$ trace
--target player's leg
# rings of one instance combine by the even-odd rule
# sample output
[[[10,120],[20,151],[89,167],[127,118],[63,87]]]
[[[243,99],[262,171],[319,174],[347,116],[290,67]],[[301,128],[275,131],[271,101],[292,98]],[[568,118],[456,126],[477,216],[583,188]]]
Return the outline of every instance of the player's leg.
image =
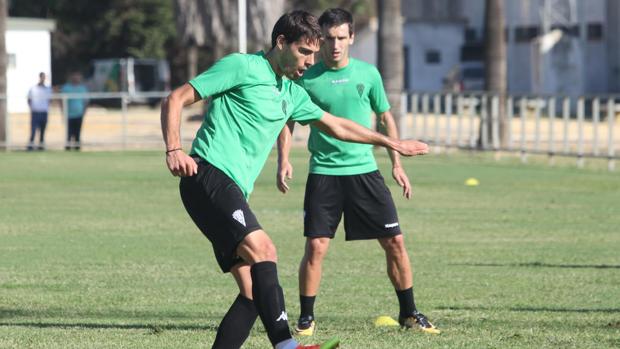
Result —
[[[80,118],[76,118],[76,122],[74,138],[75,139],[74,148],[76,150],[80,150],[81,148],[80,138],[82,125],[83,121],[83,117],[78,117]]]
[[[241,262],[232,267],[230,271],[236,281],[240,291],[238,295],[221,322],[219,326],[215,341],[211,349],[221,349],[240,348],[248,337],[258,315],[252,297],[252,285],[250,271],[250,267],[247,263]]]
[[[240,263],[248,263],[250,278],[247,269],[241,268],[238,272],[241,292],[248,294],[250,286],[254,305],[267,331],[269,339],[276,349],[298,349],[298,343],[292,339],[289,329],[282,290],[279,284],[276,265],[277,257],[275,247],[268,235],[263,231],[240,189],[227,175],[204,160],[198,159],[198,173],[194,176],[182,178],[180,184],[181,196],[186,209],[198,227],[211,242],[219,265],[224,272],[233,271],[235,266]],[[242,336],[236,330],[232,333],[223,330],[223,335],[230,336],[242,341]]]
[[[313,335],[315,328],[314,305],[318,292],[322,275],[322,263],[328,249],[330,241],[334,236],[342,215],[342,207],[343,197],[339,177],[313,174],[309,174],[306,184],[304,203],[304,234],[306,238],[305,252],[299,267],[300,316],[295,329],[296,333],[303,335]]]
[[[45,148],[45,133],[48,120],[48,113],[46,112],[42,112],[41,115],[40,129],[39,138],[39,142],[38,149],[40,150],[44,150]]]
[[[344,210],[346,235],[348,240],[371,239],[377,239],[385,251],[388,275],[395,289],[399,302],[400,308],[399,321],[403,327],[409,328],[414,327],[433,333],[438,331],[424,316],[416,310],[413,295],[411,266],[400,227],[397,212],[391,194],[379,172],[375,171],[370,173],[346,177],[347,197]]]
[[[73,145],[73,141],[75,133],[75,119],[71,118],[70,117],[67,121],[67,137],[65,146],[65,150],[71,150]]]
[[[322,275],[322,262],[327,253],[331,239],[327,237],[315,237],[317,238],[307,237],[306,242],[304,255],[300,263],[299,272],[300,308],[300,315],[298,323],[295,329],[298,334],[305,335],[312,335],[314,332],[314,304],[319,288]]]
[[[38,121],[37,114],[36,112],[31,112],[31,121],[30,126],[31,124],[31,130],[29,139],[29,143],[27,149],[28,150],[34,150],[34,141],[36,133],[36,129],[37,130],[39,125]]]

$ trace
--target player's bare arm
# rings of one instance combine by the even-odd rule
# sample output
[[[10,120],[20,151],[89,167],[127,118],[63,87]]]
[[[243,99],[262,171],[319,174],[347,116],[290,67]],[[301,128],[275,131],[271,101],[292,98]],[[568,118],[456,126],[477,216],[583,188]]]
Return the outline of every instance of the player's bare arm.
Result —
[[[324,132],[335,138],[344,141],[377,145],[392,149],[404,156],[408,156],[423,155],[428,153],[428,145],[422,142],[414,140],[401,140],[393,138],[371,130],[356,123],[350,120],[338,117],[326,112],[320,119],[314,122],[314,125]]]
[[[161,109],[161,124],[162,132],[166,148],[166,161],[168,168],[172,175],[181,177],[193,175],[197,173],[197,165],[195,161],[183,151],[180,138],[180,128],[181,114],[183,107],[190,105],[201,99],[201,98],[195,90],[190,84],[187,83],[182,86],[172,91],[170,95],[163,99]]]
[[[293,171],[292,165],[290,163],[289,156],[291,145],[292,135],[294,128],[294,121],[289,121],[283,128],[278,137],[277,143],[278,155],[278,163],[276,183],[277,187],[282,193],[286,193],[289,188],[286,180],[292,179]]]
[[[394,179],[403,190],[403,195],[408,199],[410,198],[412,193],[411,189],[411,185],[407,175],[402,166],[400,160],[400,155],[395,151],[391,149],[386,149],[389,155],[392,163],[392,175]],[[399,138],[398,131],[394,118],[389,110],[378,115],[378,124],[381,131],[389,137],[397,139]]]

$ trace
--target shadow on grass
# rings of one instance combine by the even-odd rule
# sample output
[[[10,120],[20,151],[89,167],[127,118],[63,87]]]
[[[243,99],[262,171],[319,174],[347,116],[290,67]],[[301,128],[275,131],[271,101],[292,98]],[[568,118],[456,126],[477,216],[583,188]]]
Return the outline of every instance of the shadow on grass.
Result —
[[[441,306],[436,309],[445,310],[456,310],[479,311],[503,311],[526,312],[549,312],[572,313],[620,313],[620,308],[604,308],[598,309],[576,308],[562,308],[540,307],[511,307],[507,308],[495,307],[477,307],[457,306],[453,306],[441,307]]]
[[[620,265],[608,265],[604,264],[600,265],[593,265],[571,264],[555,264],[536,262],[531,262],[527,263],[453,263],[448,265],[457,266],[487,267],[530,267],[553,268],[570,268],[579,269],[620,269]]]
[[[188,320],[192,322],[211,322],[218,323],[222,318],[198,313],[133,311],[114,309],[107,309],[103,311],[91,311],[83,312],[57,308],[45,309],[25,309],[0,307],[0,327],[62,328],[102,329],[149,330],[154,334],[167,330],[202,330],[217,331],[217,325],[170,324],[171,320]],[[59,322],[57,318],[65,318],[67,322]],[[37,319],[30,322],[28,318]],[[44,321],[47,317],[50,321]],[[115,321],[125,323],[114,323]]]
[[[52,328],[65,329],[69,328],[80,329],[109,329],[132,330],[148,330],[153,334],[155,334],[170,330],[172,331],[179,330],[184,331],[199,330],[216,331],[218,327],[215,325],[186,325],[164,324],[122,324],[82,323],[73,323],[41,322],[0,322],[0,327],[18,327],[41,328]]]

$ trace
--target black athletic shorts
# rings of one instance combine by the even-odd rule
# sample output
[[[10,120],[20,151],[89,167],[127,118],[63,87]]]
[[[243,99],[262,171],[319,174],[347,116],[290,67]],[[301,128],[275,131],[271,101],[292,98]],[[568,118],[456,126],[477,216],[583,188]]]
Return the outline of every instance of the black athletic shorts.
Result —
[[[211,242],[218,263],[223,272],[229,272],[232,266],[243,261],[236,254],[236,249],[239,243],[251,232],[262,229],[250,208],[241,190],[233,180],[220,170],[203,159],[196,158],[198,165],[198,172],[195,176],[181,178],[180,185],[180,191],[182,200],[187,212],[201,231]]]
[[[390,192],[385,184],[382,176],[378,170],[366,174],[342,176],[309,174],[306,186],[304,205],[304,237],[326,237],[333,238],[344,212],[344,221],[346,240],[354,240],[375,239],[395,236],[401,234],[396,209]]]

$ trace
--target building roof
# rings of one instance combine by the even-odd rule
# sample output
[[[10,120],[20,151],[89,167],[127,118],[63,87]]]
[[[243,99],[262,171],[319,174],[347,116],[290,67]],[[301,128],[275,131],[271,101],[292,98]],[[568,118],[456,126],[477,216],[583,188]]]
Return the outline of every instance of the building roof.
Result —
[[[20,30],[24,31],[27,30],[46,31],[53,32],[56,28],[56,21],[51,19],[32,18],[18,17],[10,17],[7,19],[6,30]]]

